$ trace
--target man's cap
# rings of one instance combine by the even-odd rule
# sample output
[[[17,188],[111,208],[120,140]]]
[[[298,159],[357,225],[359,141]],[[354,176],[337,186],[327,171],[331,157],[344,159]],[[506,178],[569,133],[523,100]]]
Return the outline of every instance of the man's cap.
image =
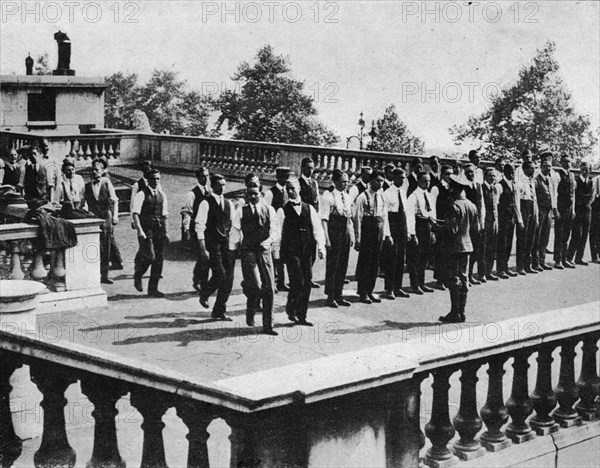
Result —
[[[458,176],[454,174],[453,174],[449,176],[451,183],[461,187],[466,187],[470,186],[471,182],[467,180],[464,176],[465,175]]]
[[[102,164],[105,169],[108,167],[108,160],[104,157],[98,157],[92,161],[92,166],[94,163],[98,163]]]
[[[275,171],[276,172],[276,176],[287,176],[289,177],[292,173],[291,168],[281,166],[283,167],[277,167]]]

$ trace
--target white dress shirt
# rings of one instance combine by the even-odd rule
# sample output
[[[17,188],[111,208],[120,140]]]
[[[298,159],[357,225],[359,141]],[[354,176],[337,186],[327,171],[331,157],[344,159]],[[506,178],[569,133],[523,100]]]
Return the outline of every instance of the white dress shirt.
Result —
[[[383,233],[384,237],[390,236],[390,232],[387,206],[381,190],[374,192],[369,188],[359,195],[355,201],[354,206],[354,226],[356,242],[361,243],[361,227],[362,219],[366,216],[379,217],[383,218]]]
[[[429,219],[436,220],[436,207],[430,194],[418,186],[408,198],[407,202],[409,207],[409,211],[414,223],[417,217],[424,219]],[[427,208],[426,197],[429,204],[429,211]]]
[[[408,200],[406,195],[407,183],[406,183],[399,187],[393,184],[383,193],[384,199],[387,205],[388,213],[399,213],[399,200],[401,200],[403,205],[407,226],[407,234],[410,235],[414,234],[414,215],[410,216]]]
[[[523,220],[520,207],[520,203],[522,200],[533,201],[534,217],[537,218],[538,210],[536,193],[535,188],[535,183],[533,179],[523,175],[520,180],[516,181],[514,186],[515,198],[515,210],[518,224],[522,224]]]
[[[55,191],[54,200],[57,203],[61,203],[65,201],[71,201],[77,208],[83,205],[85,198],[85,182],[82,176],[74,173],[72,179],[68,179],[63,176]]]
[[[328,221],[331,214],[334,214],[347,217],[352,217],[352,203],[351,196],[347,193],[335,189],[332,191],[325,191],[321,200],[321,219]]]

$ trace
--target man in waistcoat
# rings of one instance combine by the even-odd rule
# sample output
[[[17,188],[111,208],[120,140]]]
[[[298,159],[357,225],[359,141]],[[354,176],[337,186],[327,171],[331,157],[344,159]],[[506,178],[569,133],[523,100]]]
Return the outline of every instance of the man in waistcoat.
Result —
[[[298,325],[313,326],[307,319],[307,312],[312,286],[312,263],[315,249],[318,249],[320,259],[324,258],[325,242],[324,235],[319,217],[314,208],[300,199],[300,185],[298,179],[290,178],[285,185],[289,200],[277,213],[281,230],[281,260],[286,264],[290,281],[290,286],[286,306],[286,312],[289,319]]]
[[[411,292],[415,294],[421,295],[425,292],[433,292],[434,290],[425,284],[425,270],[426,266],[434,240],[433,229],[437,229],[436,212],[436,207],[428,191],[430,180],[430,175],[426,172],[420,172],[418,175],[418,186],[408,198],[407,202],[409,215],[414,217],[414,232],[410,232],[411,237],[408,248],[407,263],[410,272]]]
[[[532,251],[532,267],[538,271],[551,270],[551,266],[547,265],[545,261],[546,251],[548,245],[551,225],[551,214],[556,219],[559,214],[557,210],[556,201],[556,195],[554,183],[551,177],[551,169],[552,153],[541,154],[540,172],[534,177],[538,210],[538,228],[537,228]]]
[[[571,169],[571,157],[567,154],[563,154],[560,161],[561,167],[557,171],[560,178],[556,189],[557,207],[558,214],[554,221],[554,268],[561,270],[565,268],[575,268],[575,265],[569,262],[568,253],[568,243],[571,235],[572,223],[575,216],[575,203],[574,205],[576,181],[575,177]]]
[[[84,185],[84,199],[87,210],[105,222],[101,225],[100,240],[100,259],[101,283],[106,284],[113,284],[113,281],[108,277],[110,254],[110,245],[111,233],[114,225],[118,224],[118,200],[113,186],[109,179],[102,177],[104,166],[98,159],[92,162],[92,181]]]
[[[523,176],[515,183],[515,206],[517,225],[517,236],[516,255],[517,271],[520,275],[533,274],[539,273],[531,267],[531,257],[538,217],[537,209],[538,211],[534,179],[533,181],[534,167],[533,162],[529,161],[522,164],[522,170]]]
[[[352,203],[349,195],[346,191],[349,179],[347,174],[339,169],[335,169],[332,174],[332,181],[334,185],[334,190],[325,192],[322,199],[321,219],[325,238],[325,244],[327,252],[326,257],[325,292],[327,296],[327,305],[332,308],[340,306],[350,306],[350,302],[343,298],[343,288],[348,266],[349,253],[354,241],[352,219]]]
[[[143,160],[140,164],[142,175],[132,186],[131,190],[130,203],[130,213],[133,213],[133,201],[135,197],[138,192],[144,189],[148,186],[146,175],[148,174],[150,170],[154,168],[152,162],[149,160]],[[133,215],[131,215],[131,225],[132,229],[136,229],[133,222]]]
[[[38,148],[34,146],[22,146],[19,150],[25,160],[23,181],[24,197],[26,201],[30,201],[40,205],[46,204],[49,200],[48,195],[50,191],[46,168],[38,152]]]
[[[237,212],[233,222],[233,243],[239,246],[243,278],[243,291],[247,298],[246,309],[246,322],[248,326],[254,326],[254,318],[262,299],[263,334],[278,335],[273,329],[272,309],[275,285],[271,251],[271,244],[279,238],[278,225],[274,209],[263,201],[260,192],[259,184],[253,181],[249,181],[246,190],[246,204],[237,208]]]
[[[356,269],[357,291],[361,302],[368,304],[381,302],[381,299],[373,294],[377,278],[383,242],[392,243],[386,204],[381,188],[384,180],[384,176],[377,171],[372,172],[369,189],[360,194],[355,202],[353,219],[355,234],[355,243],[354,247],[359,253]]]
[[[489,167],[485,169],[484,178],[484,182],[482,188],[483,203],[485,207],[484,231],[480,237],[481,253],[483,264],[483,272],[486,281],[497,281],[498,277],[492,273],[496,257],[498,228],[498,191],[496,187],[496,168]]]
[[[448,234],[446,230],[442,229],[436,233],[436,242],[433,248],[435,253],[434,272],[434,277],[437,281],[437,288],[444,291],[448,286],[450,278],[448,269],[450,259],[448,253]],[[436,186],[432,187],[430,191],[433,204],[436,206],[436,217],[441,220],[445,219],[450,215],[450,211],[452,207],[452,200],[449,189],[450,177],[454,172],[452,166],[448,165],[443,165],[441,169],[441,180]]]
[[[310,156],[301,160],[301,177],[299,178],[300,188],[300,197],[303,202],[312,206],[318,214],[320,213],[320,209],[319,186],[317,181],[312,178],[315,166],[313,159]],[[313,288],[320,288],[320,285],[311,280],[311,284]],[[313,265],[316,258],[317,253],[315,252],[313,259]]]
[[[200,203],[208,197],[210,193],[208,182],[209,173],[208,169],[204,167],[200,167],[195,172],[197,182],[194,188],[188,193],[184,210],[184,217],[183,222],[188,231],[191,244],[196,254],[196,260],[193,271],[192,280],[192,285],[195,290],[200,292],[205,287],[208,280],[208,273],[209,269],[208,262],[208,258],[203,256],[203,252],[199,247],[198,239],[195,227],[199,209]]]
[[[441,180],[440,166],[440,162],[439,157],[434,155],[429,158],[430,176],[430,184],[429,191],[431,192],[432,189],[440,184]]]
[[[465,321],[465,309],[469,286],[467,272],[469,261],[469,255],[474,251],[470,236],[479,229],[479,221],[478,212],[474,204],[465,197],[464,190],[470,186],[472,182],[452,174],[450,188],[453,204],[444,223],[444,228],[449,234],[448,251],[449,249],[451,278],[449,288],[451,303],[451,310],[447,315],[438,317],[440,321],[447,323],[459,323]]]
[[[357,182],[349,188],[348,192],[349,192],[351,202],[354,204],[359,195],[368,189],[372,174],[374,170],[369,166],[363,166],[361,169],[361,173],[359,178]]]
[[[11,149],[8,155],[6,165],[5,163],[3,177],[0,185],[9,185],[15,188],[15,190],[20,192],[22,189],[23,180],[22,182],[23,169],[18,152],[14,149]]]
[[[576,178],[575,195],[575,215],[572,226],[572,233],[568,251],[568,257],[570,262],[574,260],[577,265],[588,266],[587,262],[583,260],[583,256],[588,237],[591,219],[591,207],[593,192],[592,181],[589,175],[589,167],[586,162],[582,162],[580,166],[580,175]]]
[[[138,291],[143,292],[142,277],[150,267],[151,269],[148,285],[148,296],[159,298],[165,295],[157,289],[162,272],[165,246],[169,242],[168,231],[168,203],[166,195],[160,188],[160,172],[155,168],[146,173],[147,186],[136,194],[133,203],[133,209],[132,213],[140,247],[134,261],[134,286]]]
[[[473,163],[469,163],[464,166],[463,172],[469,185],[464,189],[466,198],[476,206],[478,212],[479,222],[479,229],[471,234],[471,241],[473,245],[473,252],[470,256],[469,263],[469,280],[472,285],[478,285],[485,280],[485,267],[483,257],[483,252],[484,248],[483,243],[480,243],[480,239],[483,235],[485,219],[485,205],[483,202],[482,185],[476,180],[478,172],[476,172],[477,167]],[[478,153],[473,149],[469,154],[469,159],[478,162]],[[479,281],[473,275],[475,263],[477,263],[479,276]]]
[[[286,204],[288,200],[286,188],[286,184],[291,174],[291,169],[288,167],[277,167],[276,171],[277,184],[265,192],[264,198],[264,202],[268,205],[272,206],[276,212]],[[284,262],[280,260],[280,242],[273,243],[273,261],[275,274],[275,278],[277,291],[284,292],[290,290],[285,283],[285,266]]]
[[[589,235],[590,233],[590,242],[591,260],[595,263],[600,263],[600,175],[592,179],[592,186],[591,221]]]
[[[404,271],[406,246],[408,238],[408,233],[414,231],[414,227],[409,228],[407,222],[412,218],[407,216],[406,212],[407,208],[406,187],[406,175],[404,170],[400,168],[395,168],[393,172],[393,185],[388,188],[383,194],[387,206],[388,220],[390,232],[394,244],[384,244],[382,251],[382,269],[384,273],[386,297],[391,300],[397,297],[408,298],[409,294],[402,290],[403,277]]]
[[[211,194],[200,203],[195,229],[197,234],[199,247],[203,256],[209,259],[211,276],[207,283],[206,288],[201,291],[199,301],[203,308],[208,308],[208,298],[217,291],[217,295],[212,312],[212,318],[223,321],[232,321],[226,314],[226,305],[232,289],[234,276],[235,256],[231,239],[231,231],[235,214],[233,203],[224,197],[224,190],[226,183],[225,178],[219,174],[214,174],[210,176],[211,186]]]
[[[515,230],[516,220],[515,200],[514,169],[510,163],[503,166],[503,177],[497,185],[499,193],[498,202],[498,229],[497,252],[496,260],[498,277],[504,279],[517,276],[517,273],[511,271],[508,265],[512,249]]]
[[[55,193],[55,202],[62,205],[64,203],[70,203],[73,208],[82,208],[85,203],[85,182],[82,176],[75,173],[75,166],[73,161],[69,159],[64,159],[61,169],[63,176],[57,185]]]

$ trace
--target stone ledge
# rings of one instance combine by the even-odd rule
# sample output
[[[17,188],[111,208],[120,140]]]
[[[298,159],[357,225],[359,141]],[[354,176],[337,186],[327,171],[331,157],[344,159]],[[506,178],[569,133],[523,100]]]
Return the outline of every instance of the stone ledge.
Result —
[[[107,303],[107,293],[100,287],[98,288],[73,290],[60,292],[51,292],[39,295],[37,311],[38,314],[47,314],[51,313],[85,309],[99,307],[106,307]]]

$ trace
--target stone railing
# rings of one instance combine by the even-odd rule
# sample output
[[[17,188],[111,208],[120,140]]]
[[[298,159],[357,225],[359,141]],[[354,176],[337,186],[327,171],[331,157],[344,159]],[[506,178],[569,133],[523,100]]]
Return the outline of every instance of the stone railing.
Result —
[[[0,331],[0,413],[3,423],[0,428],[0,458],[3,466],[11,466],[21,453],[21,440],[10,421],[10,375],[22,365],[29,366],[31,378],[43,396],[43,436],[33,460],[38,467],[74,466],[77,452],[69,443],[65,418],[65,390],[77,381],[95,409],[91,414],[95,423],[90,467],[125,466],[118,447],[127,446],[128,454],[133,448],[129,440],[117,441],[117,401],[125,394],[142,417],[141,467],[167,467],[163,416],[172,407],[187,428],[187,467],[210,467],[208,426],[216,418],[222,418],[232,430],[229,439],[232,467],[317,467],[338,466],[418,467],[423,462],[429,466],[511,466],[525,463],[529,466],[580,466],[583,455],[592,467],[597,465],[599,439],[597,353],[600,334],[599,302],[523,317],[527,337],[517,333],[514,320],[475,326],[443,326],[416,339],[365,349],[207,383],[146,363],[115,356],[99,349],[70,342],[52,343],[16,330]],[[427,379],[432,381],[433,396],[421,402],[422,383]],[[457,415],[450,419],[451,390],[460,395]],[[484,390],[476,382],[487,379],[487,396],[482,408],[476,397]],[[431,408],[429,420],[422,429],[420,413],[422,403]],[[504,379],[506,363],[512,363],[512,379]],[[558,371],[558,380],[554,389],[552,373]],[[503,392],[510,386],[510,396],[506,401]],[[560,350],[560,363],[552,361]],[[535,373],[528,371],[532,362],[536,368]],[[409,335],[418,336],[418,329],[413,329]],[[461,374],[459,384],[452,374]],[[530,394],[529,381],[536,382]]]
[[[75,226],[78,243],[75,247],[46,251],[39,239],[39,226],[18,222],[0,225],[0,279],[26,279],[43,282],[50,293],[41,296],[39,310],[45,312],[101,306],[106,304],[106,294],[100,286],[99,249],[99,238],[101,219],[70,220]],[[27,207],[20,205],[3,207],[0,213],[5,219],[16,221],[24,218]]]

